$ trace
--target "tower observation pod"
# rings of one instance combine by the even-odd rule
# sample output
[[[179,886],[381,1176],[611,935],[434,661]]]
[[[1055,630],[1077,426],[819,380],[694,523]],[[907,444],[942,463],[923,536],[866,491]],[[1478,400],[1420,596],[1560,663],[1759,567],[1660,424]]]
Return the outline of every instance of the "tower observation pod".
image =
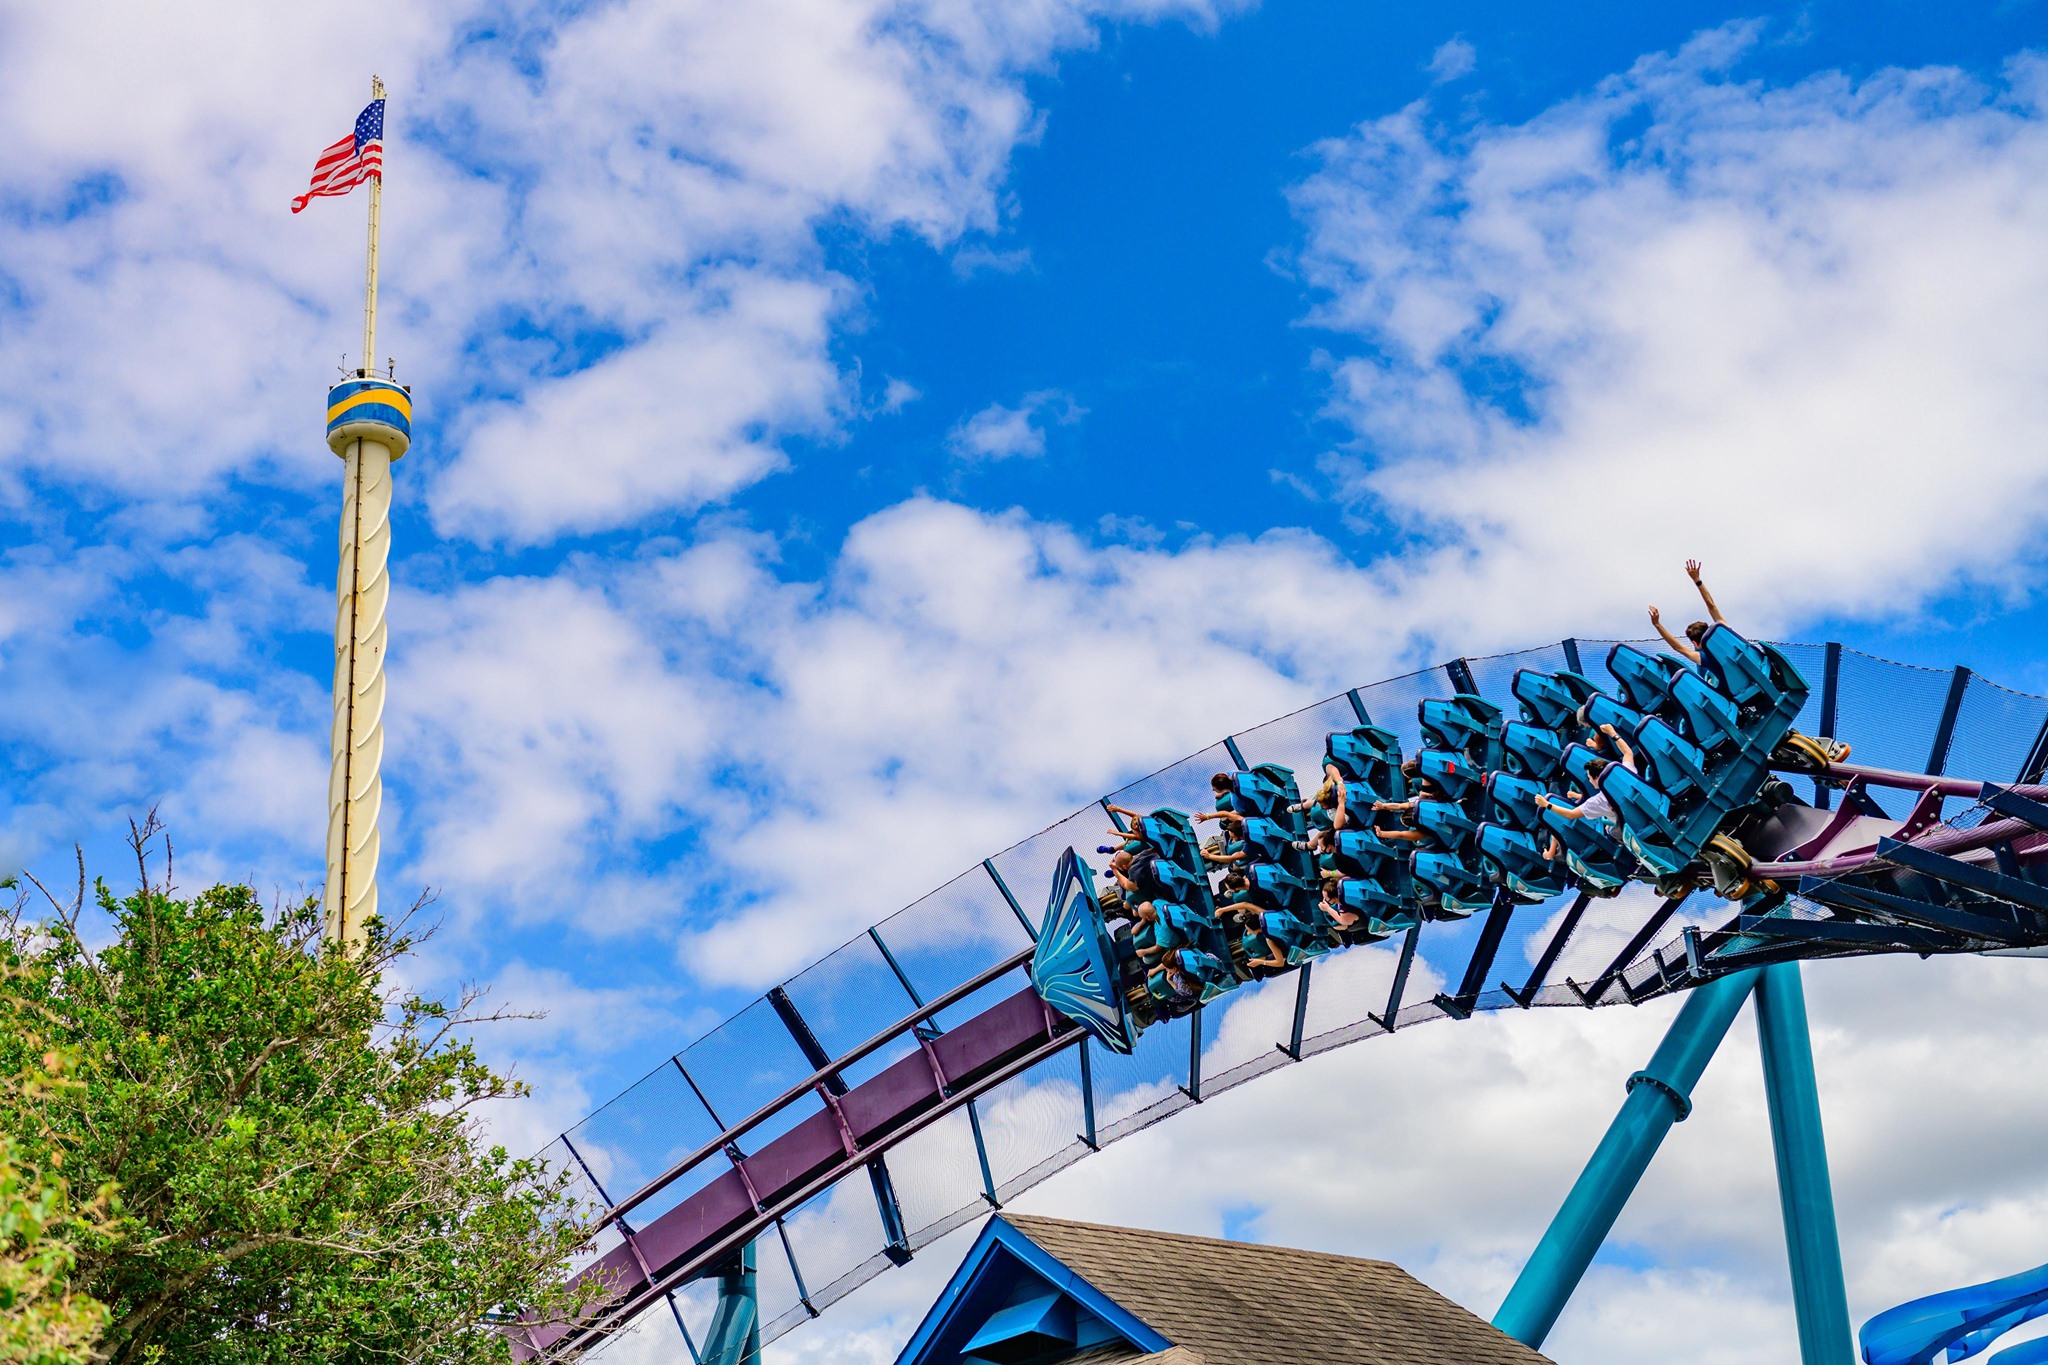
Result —
[[[369,919],[376,914],[386,649],[391,535],[392,466],[410,447],[412,405],[409,387],[359,371],[328,391],[326,440],[345,465],[339,541],[332,748],[324,931],[327,940],[353,947],[362,942]]]

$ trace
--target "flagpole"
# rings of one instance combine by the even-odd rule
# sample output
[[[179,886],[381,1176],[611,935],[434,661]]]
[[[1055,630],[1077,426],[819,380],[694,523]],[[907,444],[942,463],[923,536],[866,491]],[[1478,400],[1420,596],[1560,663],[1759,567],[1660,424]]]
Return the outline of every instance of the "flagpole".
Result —
[[[361,948],[377,908],[376,875],[380,849],[381,765],[391,538],[392,463],[406,453],[411,439],[410,389],[374,372],[382,172],[370,179],[363,351],[359,368],[328,392],[327,433],[330,449],[344,460],[343,501],[340,528],[324,934],[327,941],[352,951]],[[383,82],[373,77],[372,100],[385,98]]]
[[[381,173],[369,181],[364,336],[361,366],[365,378],[375,367],[375,332],[379,259],[381,194],[382,178]],[[385,87],[380,77],[372,76],[372,102],[385,99]]]

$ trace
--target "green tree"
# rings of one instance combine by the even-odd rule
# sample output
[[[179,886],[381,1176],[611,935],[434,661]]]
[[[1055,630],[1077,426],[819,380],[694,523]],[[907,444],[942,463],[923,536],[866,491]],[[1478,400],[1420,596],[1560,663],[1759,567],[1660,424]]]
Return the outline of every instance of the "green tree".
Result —
[[[79,1240],[75,1282],[112,1310],[100,1351],[113,1364],[254,1365],[270,1362],[478,1362],[510,1359],[509,1342],[487,1325],[494,1315],[518,1310],[548,1316],[577,1311],[565,1275],[579,1234],[565,1176],[486,1143],[477,1107],[526,1093],[482,1062],[469,1039],[474,1027],[506,1016],[479,1011],[476,991],[444,1004],[393,987],[391,970],[418,942],[403,928],[374,927],[366,950],[323,948],[316,900],[267,911],[248,886],[218,885],[186,900],[151,882],[146,854],[153,824],[134,833],[141,887],[123,898],[94,883],[40,924],[16,909],[4,937],[7,989],[49,1018],[53,1042],[77,1057],[80,1088],[62,1106],[45,1104],[47,1136],[19,1122],[7,1125],[32,1158],[65,1166],[76,1184],[118,1188],[123,1225]],[[94,907],[112,941],[93,949],[79,926]],[[0,1041],[0,1075],[30,1061],[12,1038]]]
[[[73,1285],[80,1241],[109,1232],[112,1191],[105,1189],[83,1206],[73,1200],[68,1182],[56,1171],[45,1172],[21,1160],[21,1145],[11,1131],[0,1131],[0,1363],[7,1365],[85,1365],[94,1358],[94,1346],[108,1322],[108,1309]],[[10,1114],[46,1138],[49,1131],[35,1123],[52,1101],[60,1103],[79,1088],[71,1076],[75,1058],[60,1049],[34,1054],[44,1043],[41,1014],[9,994],[0,994],[0,1027],[29,1058],[19,1074],[0,1076],[0,1099]]]

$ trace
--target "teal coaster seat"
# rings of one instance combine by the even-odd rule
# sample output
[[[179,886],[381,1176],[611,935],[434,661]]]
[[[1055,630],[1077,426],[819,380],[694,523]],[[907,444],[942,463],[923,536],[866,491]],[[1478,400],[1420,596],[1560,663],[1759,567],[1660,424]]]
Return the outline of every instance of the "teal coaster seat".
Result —
[[[1347,780],[1374,782],[1376,770],[1389,769],[1398,771],[1402,758],[1399,737],[1392,732],[1376,726],[1362,725],[1349,731],[1332,732],[1326,739],[1326,761],[1336,766]]]
[[[1715,688],[1699,671],[1687,669],[1672,678],[1671,700],[1683,716],[1685,732],[1696,746],[1709,754],[1742,740],[1743,732],[1739,709],[1733,701]]]
[[[1313,907],[1314,894],[1307,881],[1277,864],[1259,863],[1246,866],[1246,874],[1251,884],[1253,900],[1268,908],[1306,912]]]
[[[1418,717],[1424,740],[1439,747],[1464,751],[1493,739],[1502,718],[1501,707],[1473,694],[1461,693],[1449,699],[1425,699],[1418,704]]]
[[[1203,866],[1199,854],[1199,839],[1194,825],[1186,813],[1172,808],[1161,808],[1133,823],[1132,833],[1155,847],[1163,858],[1189,870],[1199,872]]]
[[[1503,724],[1500,737],[1505,759],[1504,768],[1518,775],[1547,783],[1558,773],[1565,744],[1554,729],[1523,721],[1516,721]]]
[[[1335,871],[1344,876],[1374,876],[1387,867],[1405,864],[1408,850],[1404,847],[1384,841],[1370,830],[1345,830],[1335,834],[1336,851],[1320,859],[1324,870]]]
[[[1152,925],[1139,925],[1139,931],[1150,931],[1150,940],[1140,946],[1164,949],[1199,946],[1215,923],[1187,906],[1176,902],[1155,899],[1152,903],[1158,916]]]
[[[1425,851],[1411,855],[1410,869],[1417,885],[1417,896],[1427,906],[1433,905],[1437,918],[1464,918],[1474,911],[1491,907],[1493,896],[1482,867],[1465,862],[1452,853]]]
[[[1216,946],[1222,951],[1212,951],[1200,948],[1183,948],[1179,950],[1182,970],[1200,982],[1204,988],[1204,998],[1209,999],[1209,990],[1226,991],[1238,984],[1238,976],[1226,950],[1220,943]]]
[[[1263,933],[1285,947],[1288,961],[1293,964],[1329,951],[1332,946],[1325,929],[1318,922],[1322,917],[1305,918],[1286,911],[1269,911],[1261,918]]]
[[[1544,811],[1542,818],[1542,835],[1555,837],[1562,847],[1568,867],[1583,889],[1598,895],[1612,895],[1629,882],[1637,870],[1637,865],[1612,828],[1604,821],[1584,819],[1568,820],[1552,811]]]
[[[1161,858],[1153,864],[1152,879],[1156,884],[1152,889],[1152,900],[1162,898],[1184,904],[1211,918],[1215,915],[1215,902],[1207,877],[1191,872],[1177,864]]]
[[[1240,816],[1262,816],[1269,819],[1281,819],[1287,814],[1286,807],[1298,799],[1291,772],[1287,774],[1284,786],[1275,779],[1273,766],[1269,765],[1252,770],[1230,774],[1230,809]]]
[[[1610,764],[1603,774],[1599,787],[1615,807],[1620,820],[1620,837],[1625,848],[1648,869],[1658,876],[1678,874],[1690,863],[1699,845],[1690,843],[1682,826],[1675,818],[1671,803],[1660,790],[1619,764]]]
[[[1256,930],[1245,930],[1233,941],[1232,963],[1240,973],[1254,980],[1260,980],[1284,972],[1287,967],[1251,966],[1253,961],[1266,958],[1270,951],[1264,934]],[[1283,944],[1283,960],[1286,955]]]
[[[1538,798],[1548,794],[1546,784],[1502,771],[1488,774],[1485,782],[1486,810],[1492,820],[1519,830],[1531,831],[1539,827],[1541,811]]]
[[[1429,779],[1454,798],[1461,801],[1479,793],[1484,774],[1463,752],[1436,748],[1422,750],[1416,755],[1420,776]]]
[[[1625,735],[1633,732],[1642,722],[1647,714],[1603,694],[1590,700],[1585,706],[1587,730],[1597,731],[1603,725],[1612,727]]]
[[[1346,781],[1343,785],[1344,802],[1348,811],[1355,812],[1368,809],[1374,801],[1398,802],[1406,797],[1393,795],[1389,789],[1369,780]],[[1400,786],[1405,790],[1405,781]]]
[[[1589,766],[1601,757],[1584,745],[1575,743],[1566,748],[1561,760],[1561,786],[1567,785],[1583,793],[1590,793],[1595,786],[1588,772]]]
[[[1449,802],[1424,799],[1418,802],[1415,811],[1415,826],[1434,838],[1441,850],[1455,855],[1469,846],[1476,835],[1476,823],[1459,805]]]
[[[1556,730],[1573,722],[1577,709],[1586,699],[1578,696],[1556,675],[1532,669],[1521,669],[1513,675],[1510,690],[1520,703],[1523,721],[1531,725],[1551,730]]]
[[[1389,884],[1395,880],[1389,873],[1373,877],[1344,878],[1338,885],[1339,902],[1346,910],[1384,920],[1413,912],[1413,882],[1405,862],[1399,870],[1398,890]]]
[[[1639,772],[1677,806],[1704,796],[1712,783],[1708,773],[1706,756],[1659,716],[1645,719],[1634,736]]]
[[[1251,860],[1269,863],[1286,863],[1296,851],[1291,847],[1294,837],[1293,831],[1266,817],[1250,817],[1245,820],[1245,844]]]
[[[1526,831],[1489,822],[1480,824],[1478,835],[1479,849],[1488,869],[1519,900],[1529,903],[1539,902],[1560,894],[1566,889],[1568,870],[1563,863],[1546,860],[1538,838]]]
[[[1684,667],[1684,662],[1669,655],[1653,656],[1624,643],[1615,645],[1608,654],[1607,668],[1620,685],[1623,698],[1631,708],[1644,713],[1654,712],[1664,705],[1670,694],[1672,666]]]
[[[1743,709],[1770,710],[1778,707],[1794,692],[1803,701],[1808,689],[1804,679],[1779,650],[1768,645],[1750,642],[1725,625],[1717,625],[1700,641],[1702,674],[1721,692]]]

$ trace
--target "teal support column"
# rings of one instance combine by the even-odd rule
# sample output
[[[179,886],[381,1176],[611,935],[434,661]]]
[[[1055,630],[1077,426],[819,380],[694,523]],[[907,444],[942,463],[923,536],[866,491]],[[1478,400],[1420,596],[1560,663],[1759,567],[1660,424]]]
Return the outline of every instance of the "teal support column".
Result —
[[[718,1275],[718,1298],[701,1357],[702,1365],[758,1365],[761,1352],[755,1250],[751,1241]]]
[[[1756,991],[1757,1022],[1803,1365],[1851,1365],[1855,1361],[1839,1243],[1799,965],[1788,962],[1765,967]]]
[[[1493,1319],[1495,1327],[1532,1348],[1540,1348],[1670,1128],[1690,1114],[1692,1090],[1758,980],[1754,969],[1721,977],[1692,991],[1646,1068],[1629,1078],[1627,1099]]]

